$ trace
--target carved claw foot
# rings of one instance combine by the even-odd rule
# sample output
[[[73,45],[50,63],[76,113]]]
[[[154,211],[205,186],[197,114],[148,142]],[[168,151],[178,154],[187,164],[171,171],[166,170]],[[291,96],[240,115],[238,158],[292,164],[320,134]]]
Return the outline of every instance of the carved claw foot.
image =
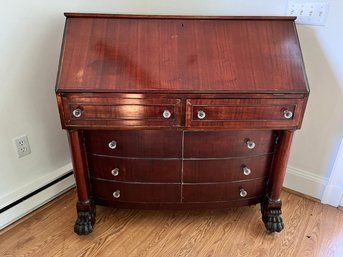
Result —
[[[271,199],[267,197],[262,201],[261,206],[262,220],[268,232],[272,233],[275,232],[279,232],[283,230],[284,226],[283,220],[281,216],[281,209],[282,203],[280,200],[276,201],[271,200]]]
[[[79,235],[86,235],[92,232],[93,231],[93,227],[95,220],[94,214],[91,212],[84,212],[80,211],[82,212],[78,212],[78,216],[74,226],[74,232],[78,234]]]
[[[96,209],[94,204],[92,200],[88,200],[90,201],[82,202],[78,201],[76,206],[77,210],[77,219],[74,226],[74,232],[79,235],[86,235],[92,232],[95,222],[96,213]]]
[[[281,210],[279,209],[272,209],[268,210],[268,213],[262,216],[262,219],[267,230],[267,231],[272,233],[275,232],[279,232],[283,230],[284,226],[284,224],[281,216]]]

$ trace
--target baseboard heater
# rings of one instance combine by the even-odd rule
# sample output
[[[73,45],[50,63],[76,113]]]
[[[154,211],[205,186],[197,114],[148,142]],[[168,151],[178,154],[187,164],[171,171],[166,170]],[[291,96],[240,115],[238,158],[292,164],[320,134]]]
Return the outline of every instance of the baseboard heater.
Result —
[[[73,175],[73,171],[69,171],[69,172],[58,178],[45,185],[26,195],[15,201],[0,209],[0,214],[4,212],[30,198],[48,188],[69,177]]]

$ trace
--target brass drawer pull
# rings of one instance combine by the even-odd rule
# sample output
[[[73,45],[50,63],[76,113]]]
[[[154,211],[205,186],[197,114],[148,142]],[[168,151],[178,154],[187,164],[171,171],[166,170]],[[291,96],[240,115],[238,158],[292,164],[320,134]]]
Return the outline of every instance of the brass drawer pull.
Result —
[[[202,110],[199,110],[197,113],[198,120],[199,119],[204,119],[206,117],[206,113]]]
[[[249,169],[249,168],[245,166],[244,168],[243,166],[243,173],[246,177],[247,176],[251,174],[251,169]]]
[[[113,141],[109,142],[108,147],[111,149],[115,149],[117,147],[117,143],[114,139]]]
[[[72,113],[75,118],[80,118],[82,114],[82,110],[79,108],[75,109],[74,109]]]
[[[165,119],[169,119],[171,116],[171,112],[168,110],[164,110],[163,112],[163,116]]]
[[[115,168],[111,170],[111,174],[114,176],[118,176],[119,174],[119,168]]]
[[[240,190],[240,195],[242,198],[246,197],[248,193],[247,194],[247,190],[246,192],[242,187]]]
[[[119,198],[120,196],[120,190],[117,190],[113,192],[113,197],[115,198]]]
[[[284,110],[283,113],[284,118],[289,119],[290,119],[294,116],[293,115],[292,111],[288,110]]]
[[[246,143],[248,149],[254,149],[256,145],[254,141],[248,140]]]

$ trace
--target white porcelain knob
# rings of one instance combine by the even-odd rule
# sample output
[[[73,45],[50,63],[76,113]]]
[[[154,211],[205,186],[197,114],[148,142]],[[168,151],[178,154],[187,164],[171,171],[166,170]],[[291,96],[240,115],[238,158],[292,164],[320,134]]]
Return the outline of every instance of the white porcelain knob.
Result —
[[[113,197],[115,198],[119,198],[120,196],[120,190],[117,190],[113,192]]]
[[[249,169],[249,168],[245,166],[244,168],[243,166],[243,173],[246,177],[247,176],[251,174],[251,169]]]
[[[246,143],[246,144],[249,150],[250,149],[254,149],[256,145],[255,142],[254,142],[250,140],[249,139]]]
[[[119,168],[115,168],[111,170],[111,174],[114,176],[118,176],[119,174]]]
[[[247,190],[246,192],[243,188],[241,189],[240,190],[240,196],[243,198],[247,196]]]
[[[165,119],[169,119],[171,116],[171,112],[169,110],[165,110],[164,109],[163,116]]]
[[[206,113],[204,111],[200,110],[197,112],[197,115],[198,119],[204,119],[206,117]]]
[[[78,118],[81,117],[82,113],[82,110],[79,108],[75,109],[74,109],[72,113],[74,117]]]
[[[290,119],[294,116],[293,115],[292,111],[286,110],[285,109],[283,113],[284,117],[284,118],[289,119]]]
[[[111,149],[115,149],[117,147],[117,143],[114,139],[113,141],[109,142],[108,147]]]

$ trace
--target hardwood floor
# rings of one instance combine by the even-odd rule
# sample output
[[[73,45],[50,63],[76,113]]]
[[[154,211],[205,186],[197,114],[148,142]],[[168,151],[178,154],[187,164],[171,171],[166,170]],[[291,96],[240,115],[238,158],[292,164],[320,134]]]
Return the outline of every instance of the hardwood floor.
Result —
[[[160,257],[171,256],[212,256],[216,257],[258,256],[264,257],[269,256],[297,256],[301,257],[312,256],[320,257],[333,256],[343,256],[343,211],[296,195],[289,192],[283,192],[283,215],[286,227],[281,233],[267,234],[260,219],[259,205],[249,207],[235,208],[223,210],[183,211],[161,211],[113,209],[102,207],[97,207],[97,221],[94,232],[87,236],[79,236],[73,233],[73,226],[76,214],[75,207],[76,190],[71,190],[46,206],[36,211],[23,220],[0,232],[0,256],[117,256],[121,257],[132,256],[156,256]]]

